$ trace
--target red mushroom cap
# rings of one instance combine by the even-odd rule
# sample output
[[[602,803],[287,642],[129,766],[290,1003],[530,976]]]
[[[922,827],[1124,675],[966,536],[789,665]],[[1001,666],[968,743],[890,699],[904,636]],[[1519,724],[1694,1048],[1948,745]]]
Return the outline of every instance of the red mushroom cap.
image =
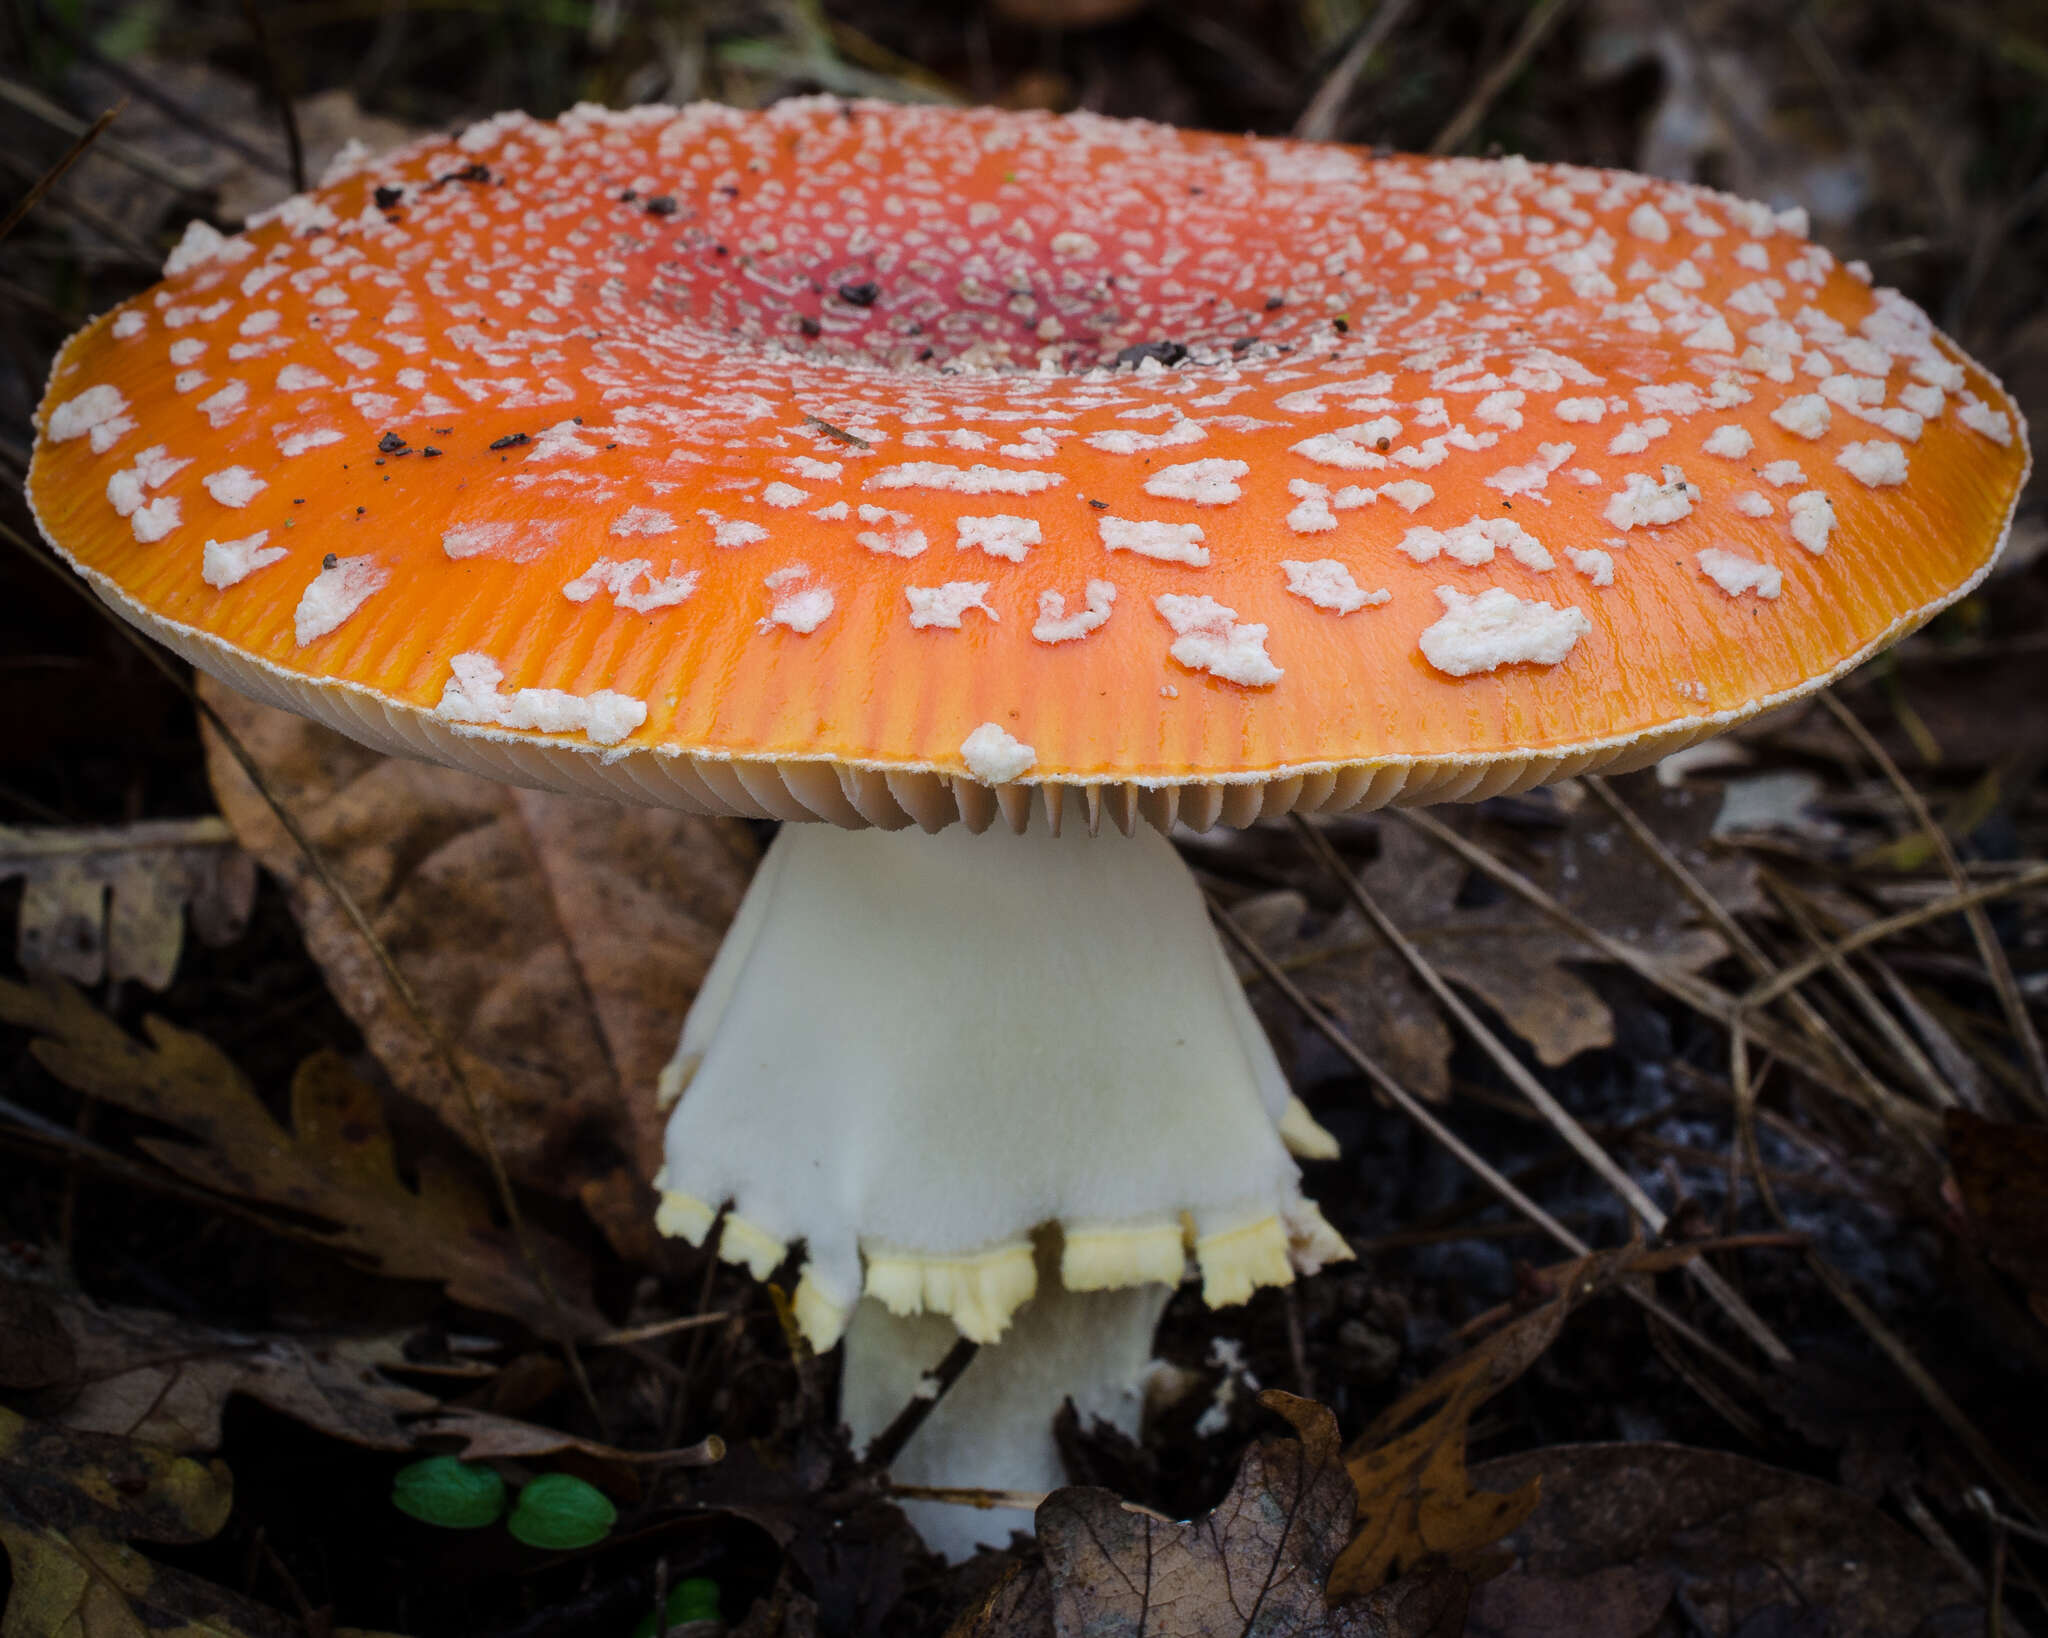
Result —
[[[1827,680],[1920,623],[1988,570],[2028,466],[2012,402],[1909,303],[1806,240],[1799,215],[1635,175],[1508,161],[1378,159],[1351,148],[1192,134],[1141,123],[812,101],[745,113],[712,106],[497,119],[338,176],[229,239],[195,227],[157,286],[72,339],[51,380],[29,491],[46,534],[120,610],[215,672],[375,742],[528,782],[686,806],[858,823],[1022,821],[1033,786],[1163,822],[1486,794],[1616,760],[1642,761]]]

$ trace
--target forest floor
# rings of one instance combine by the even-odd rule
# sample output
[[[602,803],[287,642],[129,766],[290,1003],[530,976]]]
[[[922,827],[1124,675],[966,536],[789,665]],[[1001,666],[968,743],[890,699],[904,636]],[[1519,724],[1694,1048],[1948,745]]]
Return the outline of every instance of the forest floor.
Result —
[[[795,1341],[781,1291],[651,1232],[642,1101],[770,827],[591,807],[395,764],[209,686],[141,648],[40,549],[21,494],[49,360],[71,330],[147,285],[192,216],[231,230],[354,137],[378,148],[502,108],[709,98],[751,107],[797,91],[1099,111],[1191,126],[1638,168],[1809,210],[1816,237],[1912,297],[2040,418],[2048,406],[2048,20],[2024,0],[1435,0],[782,0],[279,0],[16,0],[0,10],[0,202],[24,198],[104,109],[116,119],[0,242],[0,946],[0,1633],[487,1637],[650,1632],[661,1604],[694,1636],[830,1633],[1881,1634],[2048,1633],[2048,1098],[2038,1043],[2048,982],[2048,510],[2029,493],[1998,573],[1969,599],[1835,689],[1649,772],[1456,809],[1177,838],[1250,949],[1240,969],[1300,1094],[1343,1148],[1305,1181],[1357,1259],[1225,1311],[1174,1298],[1144,1439],[1064,1424],[1070,1474],[1150,1511],[1059,1491],[1029,1541],[951,1570],[931,1560],[832,1417],[834,1364]],[[431,1454],[465,1457],[448,1484],[505,1482],[530,1520],[556,1483],[557,1528],[439,1528],[392,1502]],[[1229,1591],[1249,1577],[1314,1593],[1247,1626]],[[235,765],[239,743],[306,835],[309,854]],[[1141,1561],[1178,1589],[1170,1611],[1129,1590]],[[352,896],[407,987],[402,994],[350,916]],[[523,958],[480,994],[477,953]],[[1373,930],[1372,908],[1408,937],[1411,960]]]

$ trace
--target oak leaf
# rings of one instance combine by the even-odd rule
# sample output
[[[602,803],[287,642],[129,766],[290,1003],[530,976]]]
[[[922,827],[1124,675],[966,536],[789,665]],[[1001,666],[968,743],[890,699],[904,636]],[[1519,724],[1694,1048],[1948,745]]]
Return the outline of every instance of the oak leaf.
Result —
[[[664,1120],[653,1099],[656,1078],[753,870],[758,848],[744,823],[518,789],[439,766],[383,756],[334,732],[201,679],[206,697],[262,766],[267,781],[360,907],[456,1053],[510,1176],[536,1189],[580,1199],[621,1252],[641,1264],[656,1257],[651,1180],[660,1163]],[[208,770],[223,811],[244,846],[285,885],[311,955],[395,1084],[473,1146],[478,1142],[462,1092],[354,928],[217,736],[207,733]]]
[[[188,911],[194,932],[210,946],[232,942],[246,924],[254,902],[255,868],[222,820],[211,816],[188,820],[152,820],[119,827],[0,826],[0,882],[18,878],[25,884],[17,916],[17,956],[27,974],[55,973],[84,984],[132,979],[159,991],[173,978],[182,949]]]
[[[1206,1517],[1182,1524],[1128,1508],[1109,1491],[1083,1486],[1056,1491],[1037,1510],[1037,1531],[1051,1581],[1055,1630],[1064,1638],[1074,1635],[1146,1634],[1156,1638],[1290,1638],[1316,1631],[1326,1621],[1325,1581],[1351,1524],[1355,1500],[1333,1414],[1313,1402],[1270,1390],[1260,1401],[1294,1425],[1299,1438],[1260,1440],[1248,1450],[1227,1497]]]
[[[1449,982],[1482,1001],[1549,1066],[1615,1042],[1614,1018],[1607,1004],[1573,966],[1602,959],[1588,944],[1470,870],[1462,861],[1397,819],[1377,821],[1378,856],[1355,870],[1367,891]],[[1725,945],[1693,905],[1604,809],[1587,802],[1574,812],[1546,811],[1542,823],[1509,824],[1488,808],[1436,810],[1443,821],[1497,854],[1598,930],[1678,969],[1695,972],[1725,955]],[[1303,933],[1303,915],[1262,942],[1313,998],[1381,1056],[1388,1070],[1419,1094],[1439,1102],[1448,1096],[1452,1035],[1433,999],[1348,903],[1324,925]],[[1754,867],[1746,858],[1706,850],[1717,806],[1712,794],[1642,781],[1628,786],[1628,800],[1642,819],[1727,908],[1739,910],[1757,902]]]
[[[588,1274],[580,1253],[531,1226],[528,1241],[549,1272],[557,1300],[549,1302],[523,1259],[516,1236],[496,1222],[482,1179],[421,1161],[415,1189],[402,1182],[379,1095],[331,1052],[314,1053],[300,1066],[290,1090],[290,1128],[273,1119],[245,1075],[213,1043],[155,1017],[145,1020],[147,1042],[135,1039],[70,986],[52,980],[33,987],[0,980],[0,1020],[36,1032],[32,1053],[59,1080],[79,1091],[173,1127],[181,1136],[141,1138],[138,1146],[177,1174],[216,1191],[290,1209],[334,1225],[326,1243],[392,1277],[438,1281],[458,1302],[518,1318],[541,1335],[586,1334],[604,1328],[588,1297]]]
[[[40,1390],[35,1408],[70,1430],[116,1433],[182,1454],[219,1448],[222,1417],[231,1396],[244,1394],[325,1434],[373,1449],[408,1450],[416,1441],[399,1418],[439,1408],[438,1399],[383,1377],[382,1369],[406,1366],[401,1336],[299,1336],[227,1330],[153,1311],[98,1303],[78,1291],[0,1278],[0,1382]]]
[[[1477,1483],[1510,1488],[1542,1482],[1544,1505],[1502,1545],[1513,1554],[1512,1567],[1477,1591],[1470,1610],[1469,1638],[1628,1638],[1685,1627],[1722,1633],[1853,1633],[1865,1638],[1913,1638],[1935,1631],[1980,1632],[1983,1614],[1947,1562],[1871,1502],[1822,1481],[1733,1454],[1655,1442],[1551,1447],[1489,1462],[1474,1471]]]
[[[1451,1570],[1426,1573],[1334,1606],[1324,1591],[1331,1565],[1351,1528],[1356,1495],[1343,1463],[1334,1417],[1325,1407],[1284,1393],[1266,1392],[1260,1402],[1295,1426],[1298,1438],[1261,1440],[1247,1451],[1229,1493],[1209,1515],[1180,1523],[1127,1506],[1107,1490],[1075,1486],[1055,1492],[1040,1507],[1035,1521],[1043,1558],[1016,1565],[954,1623],[948,1638],[1458,1638],[1470,1589],[1469,1578]]]
[[[1360,1597],[1420,1568],[1475,1566],[1498,1541],[1526,1521],[1540,1501],[1540,1486],[1533,1481],[1507,1495],[1475,1486],[1466,1467],[1469,1420],[1481,1404],[1522,1375],[1554,1342],[1574,1308],[1624,1278],[1662,1265],[1661,1254],[1633,1246],[1585,1257],[1557,1272],[1552,1300],[1507,1324],[1436,1372],[1379,1415],[1354,1444],[1346,1461],[1357,1495],[1357,1524],[1335,1565],[1329,1585],[1333,1601]]]
[[[0,1542],[10,1563],[12,1583],[0,1621],[0,1638],[143,1638],[166,1633],[178,1638],[294,1638],[300,1627],[258,1604],[149,1558],[129,1544],[133,1540],[180,1547],[210,1540],[226,1522],[232,1501],[231,1475],[219,1461],[204,1463],[125,1438],[55,1427],[0,1408]],[[343,1629],[334,1638],[376,1638]]]

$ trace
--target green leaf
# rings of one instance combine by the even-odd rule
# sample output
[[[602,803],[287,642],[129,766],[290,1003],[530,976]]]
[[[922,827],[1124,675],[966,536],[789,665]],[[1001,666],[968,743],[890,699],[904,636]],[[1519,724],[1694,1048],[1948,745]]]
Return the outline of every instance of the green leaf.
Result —
[[[575,1550],[593,1545],[607,1536],[618,1518],[615,1506],[599,1490],[579,1478],[560,1473],[543,1475],[524,1486],[506,1526],[515,1538],[528,1546],[555,1551]]]
[[[699,1577],[686,1579],[670,1590],[664,1606],[663,1629],[700,1621],[715,1621],[720,1618],[719,1587],[715,1580]],[[633,1630],[631,1638],[655,1638],[655,1618],[650,1611]]]
[[[448,1529],[475,1529],[494,1523],[504,1510],[506,1487],[500,1475],[492,1469],[441,1454],[407,1465],[394,1476],[391,1501],[397,1509],[422,1522]]]

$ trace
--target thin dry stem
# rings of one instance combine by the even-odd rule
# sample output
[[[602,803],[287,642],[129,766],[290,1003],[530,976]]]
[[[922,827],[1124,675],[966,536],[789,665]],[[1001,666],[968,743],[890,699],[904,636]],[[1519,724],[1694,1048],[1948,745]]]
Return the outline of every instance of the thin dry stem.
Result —
[[[1674,968],[1599,930],[1505,860],[1457,833],[1425,809],[1397,809],[1391,815],[1499,883],[1611,961],[1624,966],[1670,996],[1727,1027],[1744,1006],[1743,999],[1691,973]],[[1774,1021],[1752,1014],[1745,1021],[1754,1037],[1831,1091],[1862,1107],[1869,1099],[1844,1085],[1842,1066],[1832,1054],[1818,1051]]]
[[[1955,1093],[1918,1045],[1844,956],[1831,957],[1829,969],[1897,1060],[1902,1063],[1936,1106],[1946,1109],[1959,1103]],[[1812,946],[1824,947],[1825,937],[1798,892],[1774,871],[1760,870],[1760,879],[1798,933]]]
[[[289,179],[289,170],[281,161],[166,89],[163,84],[102,50],[88,35],[72,27],[49,5],[36,7],[36,23],[97,71],[116,82],[129,95],[150,104],[180,126],[215,146],[233,153],[255,167],[281,179]]]
[[[0,221],[0,242],[4,242],[64,174],[98,140],[126,106],[125,102],[102,113],[59,159],[39,177],[24,196]]]
[[[1593,1255],[1593,1248],[1470,1147],[1429,1108],[1359,1046],[1242,930],[1224,907],[1209,896],[1210,916],[1233,944],[1259,971],[1374,1087],[1499,1196],[1560,1245],[1580,1257]],[[1626,1285],[1620,1289],[1751,1390],[1759,1386],[1754,1372],[1652,1297]]]
[[[1292,133],[1298,139],[1318,141],[1330,140],[1338,134],[1338,121],[1359,77],[1375,51],[1383,45],[1410,8],[1413,0],[1382,0],[1372,17],[1359,28],[1349,45],[1327,75],[1295,123]]]
[[[1356,906],[1421,983],[1493,1061],[1505,1078],[1536,1108],[1586,1163],[1612,1187],[1654,1234],[1664,1233],[1668,1215],[1528,1070],[1445,981],[1419,949],[1393,922],[1320,832],[1296,815],[1294,825],[1318,860],[1336,878]],[[1790,1365],[1796,1356],[1716,1269],[1695,1261],[1685,1270],[1775,1364]]]
[[[259,0],[242,0],[242,10],[258,49],[268,92],[277,109],[286,141],[289,173],[295,192],[304,192],[307,187],[304,146],[294,104],[284,81],[283,69],[273,45]]]
[[[686,1331],[721,1323],[731,1317],[725,1310],[676,1317],[663,1321],[597,1334],[586,1339],[590,1347],[634,1346]]]
[[[2048,1114],[2048,1058],[2005,952],[1981,904],[1971,904],[1962,911],[2030,1073],[2029,1098],[2037,1113]],[[1903,771],[1870,731],[1829,689],[1817,697],[1891,783],[1934,850],[1953,886],[1960,891],[1970,885],[1949,839]]]
[[[115,249],[138,269],[154,270],[162,260],[160,251],[140,238],[107,212],[87,199],[63,191],[42,194],[40,201],[48,211],[83,226]],[[10,154],[0,151],[0,162],[17,174],[33,174],[27,166]],[[106,152],[108,139],[102,138],[97,147]]]
[[[269,1214],[245,1202],[198,1187],[101,1146],[86,1135],[5,1098],[0,1098],[0,1142],[63,1155],[72,1166],[89,1167],[126,1185],[248,1221],[264,1231],[333,1252],[338,1251],[330,1234]]]
[[[1872,957],[1868,964],[1874,967],[1893,1003],[1905,1017],[1928,1056],[1959,1101],[1977,1113],[1989,1116],[1991,1110],[1983,1071],[1937,1015],[1936,1008],[1888,962]]]
[[[1741,1005],[1745,1015],[1780,998],[1829,965],[1835,955],[1846,955],[1915,927],[2017,893],[2048,885],[2048,863],[2039,863],[2006,880],[1981,884],[1866,924],[1824,946],[1818,953],[1789,964],[1757,984],[1742,997]]]
[[[1601,775],[1586,775],[1583,784],[1621,822],[1631,838],[1694,903],[1758,978],[1767,979],[1777,970],[1769,955]],[[1862,1094],[1858,1101],[1932,1160],[1936,1133],[1928,1113],[1898,1094],[1875,1075],[1811,1001],[1789,985],[1773,993],[1787,995],[1798,1023],[1835,1058]],[[1745,998],[1745,1009],[1722,1021],[1730,1028],[1738,1022],[1755,1034],[1749,1020],[1756,1004]],[[1839,1083],[1824,1079],[1822,1083],[1839,1091]]]
[[[896,1458],[973,1361],[981,1345],[964,1336],[956,1339],[949,1351],[929,1375],[933,1385],[932,1391],[916,1393],[904,1407],[869,1443],[862,1460],[885,1470]]]
[[[206,191],[204,182],[157,159],[147,151],[107,137],[98,143],[98,152],[149,179],[183,194],[197,195]],[[89,122],[73,115],[30,87],[0,77],[0,100],[70,137],[77,138],[89,128]]]
[[[986,1510],[1005,1509],[1035,1511],[1051,1493],[960,1487],[940,1487],[890,1484],[883,1487],[883,1494],[893,1498],[938,1502]],[[1144,1509],[1130,1508],[1135,1511],[1150,1512]]]
[[[1463,145],[1507,86],[1520,74],[1530,58],[1573,5],[1574,0],[1536,0],[1506,54],[1488,70],[1460,108],[1429,145],[1428,154],[1443,155],[1454,153]]]

